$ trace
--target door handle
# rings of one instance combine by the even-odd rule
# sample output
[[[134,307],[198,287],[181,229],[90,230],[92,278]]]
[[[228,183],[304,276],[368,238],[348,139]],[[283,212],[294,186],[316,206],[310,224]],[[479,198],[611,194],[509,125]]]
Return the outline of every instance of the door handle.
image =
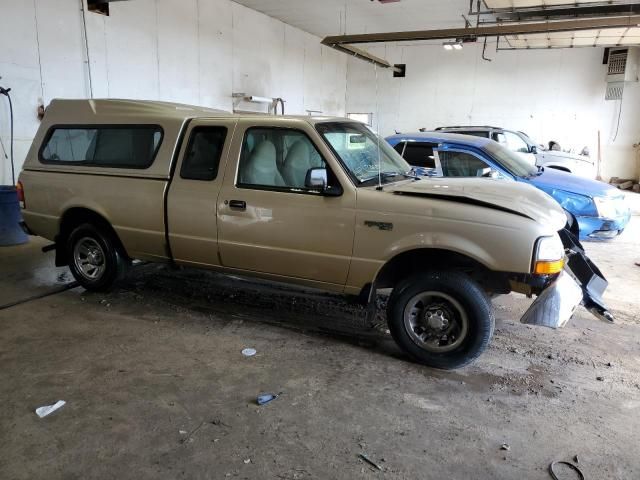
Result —
[[[241,200],[230,200],[229,203],[230,208],[242,210],[246,210],[246,202]]]

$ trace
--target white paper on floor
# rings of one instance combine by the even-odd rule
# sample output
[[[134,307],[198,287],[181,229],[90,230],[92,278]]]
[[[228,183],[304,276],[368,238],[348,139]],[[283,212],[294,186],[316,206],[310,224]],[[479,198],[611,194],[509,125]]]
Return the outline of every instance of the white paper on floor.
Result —
[[[58,400],[55,404],[51,405],[43,406],[36,409],[35,412],[40,418],[42,418],[52,413],[65,405],[67,403],[63,400]]]

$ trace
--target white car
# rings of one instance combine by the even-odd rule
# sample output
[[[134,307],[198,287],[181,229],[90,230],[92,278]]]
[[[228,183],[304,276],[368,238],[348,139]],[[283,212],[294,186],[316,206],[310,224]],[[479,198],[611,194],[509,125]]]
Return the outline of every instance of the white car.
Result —
[[[556,150],[549,150],[537,144],[523,132],[507,130],[499,127],[483,126],[452,126],[436,128],[436,131],[464,134],[489,138],[502,144],[519,155],[530,164],[564,171],[588,178],[595,178],[597,173],[595,161],[588,156]]]

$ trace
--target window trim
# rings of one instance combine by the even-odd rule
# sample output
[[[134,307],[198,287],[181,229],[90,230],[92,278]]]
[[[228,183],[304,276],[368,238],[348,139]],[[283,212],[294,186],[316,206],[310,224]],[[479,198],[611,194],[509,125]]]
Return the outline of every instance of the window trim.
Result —
[[[309,134],[302,129],[294,127],[284,126],[260,125],[255,125],[245,128],[241,143],[234,182],[234,186],[240,189],[268,191],[284,193],[303,194],[318,196],[327,196],[318,190],[302,188],[282,186],[251,184],[247,184],[239,182],[240,170],[245,142],[248,134],[252,130],[282,130],[298,132],[305,136],[314,147],[324,163],[328,173],[331,172],[331,177],[335,180],[337,184],[335,188],[336,192],[333,196],[340,196],[343,192],[343,188],[337,176],[333,171],[330,164],[320,150]]]
[[[180,168],[180,178],[186,180],[201,181],[210,182],[216,180],[218,177],[220,164],[223,156],[228,137],[229,129],[227,126],[221,125],[196,125],[189,131],[189,140],[182,156],[182,160]],[[184,172],[187,156],[189,153],[195,139],[195,135],[201,130],[206,130],[209,129],[224,129],[224,135],[221,148],[218,156],[215,173],[213,177],[209,179],[199,178],[185,177]]]
[[[406,140],[402,140],[393,145],[394,150],[395,150],[397,146],[401,145],[402,147],[402,151],[400,152],[396,151],[404,160],[404,155],[408,141]]]
[[[49,127],[41,144],[38,151],[38,159],[40,163],[45,165],[78,166],[84,166],[102,168],[112,168],[128,170],[145,170],[151,167],[154,163],[164,140],[165,133],[163,127],[158,124],[56,124]],[[148,164],[143,165],[127,166],[105,163],[90,163],[86,161],[57,161],[45,160],[42,153],[56,130],[96,130],[101,129],[146,129],[153,128],[160,132],[160,139],[152,155]]]

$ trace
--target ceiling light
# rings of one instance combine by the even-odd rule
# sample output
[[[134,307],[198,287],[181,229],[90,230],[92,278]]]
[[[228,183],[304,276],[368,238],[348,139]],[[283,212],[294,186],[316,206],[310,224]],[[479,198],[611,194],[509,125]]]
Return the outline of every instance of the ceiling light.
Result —
[[[463,47],[462,41],[458,40],[455,41],[443,42],[443,48],[446,50],[461,50]]]

